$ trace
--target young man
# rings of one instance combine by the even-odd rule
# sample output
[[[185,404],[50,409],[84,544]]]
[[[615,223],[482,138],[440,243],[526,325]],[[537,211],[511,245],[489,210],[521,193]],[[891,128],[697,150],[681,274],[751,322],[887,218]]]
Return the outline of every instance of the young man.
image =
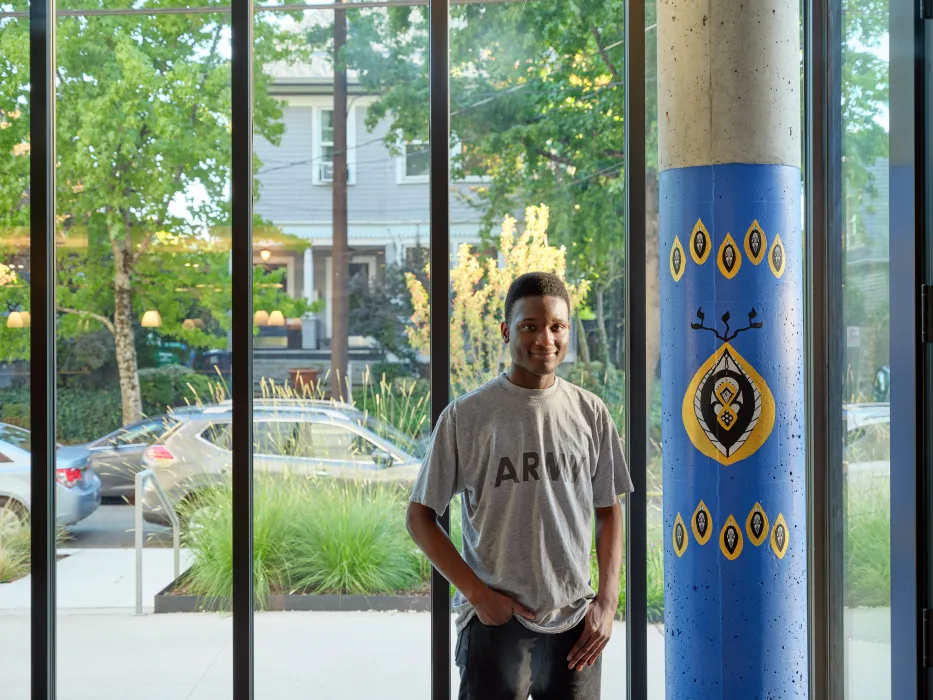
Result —
[[[570,334],[570,299],[564,283],[553,274],[531,273],[517,278],[508,292],[501,332],[513,360],[509,371],[474,392],[456,399],[442,414],[412,494],[407,521],[410,534],[435,567],[458,589],[453,604],[458,615],[456,661],[461,673],[459,700],[547,700],[598,700],[600,693],[600,656],[610,637],[618,599],[622,550],[622,511],[617,495],[633,490],[617,431],[605,405],[596,396],[558,378],[555,373],[567,353]],[[437,521],[455,494],[462,494],[463,556],[459,554]],[[599,575],[598,596],[591,585],[589,561],[594,508]]]

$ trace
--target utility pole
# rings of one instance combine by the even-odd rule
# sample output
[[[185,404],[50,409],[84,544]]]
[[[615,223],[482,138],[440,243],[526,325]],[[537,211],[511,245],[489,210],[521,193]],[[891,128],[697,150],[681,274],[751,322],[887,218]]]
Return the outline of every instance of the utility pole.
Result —
[[[349,261],[347,195],[348,186],[347,149],[347,72],[343,52],[347,39],[347,26],[346,9],[336,9],[334,17],[334,53],[333,57],[334,77],[333,135],[333,240],[332,251],[333,285],[331,356],[331,392],[334,400],[349,399],[347,390],[349,293],[348,284]],[[342,8],[345,0],[337,0],[337,7]]]

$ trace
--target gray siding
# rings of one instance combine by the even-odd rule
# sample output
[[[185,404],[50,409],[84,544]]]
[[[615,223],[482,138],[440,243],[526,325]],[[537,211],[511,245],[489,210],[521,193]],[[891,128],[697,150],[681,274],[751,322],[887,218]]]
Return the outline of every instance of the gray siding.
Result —
[[[314,178],[313,107],[285,106],[283,116],[285,131],[279,146],[274,146],[260,136],[256,138],[254,148],[262,164],[257,173],[260,197],[256,209],[259,214],[275,223],[306,223],[331,221],[332,194],[330,186],[314,184]],[[429,184],[400,184],[397,172],[397,160],[381,142],[387,132],[387,123],[380,124],[373,132],[368,132],[365,123],[366,110],[361,106],[352,109],[356,130],[353,170],[354,180],[348,191],[349,223],[389,224],[416,223],[426,224],[429,216]],[[456,197],[451,197],[451,221],[477,221],[480,213]],[[469,185],[459,185],[458,189],[469,190]],[[423,240],[427,243],[427,231],[425,227]]]

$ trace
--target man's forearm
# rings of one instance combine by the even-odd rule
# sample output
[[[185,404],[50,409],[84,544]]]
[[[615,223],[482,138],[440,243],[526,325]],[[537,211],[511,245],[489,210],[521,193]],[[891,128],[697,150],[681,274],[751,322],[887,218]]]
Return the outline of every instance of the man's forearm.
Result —
[[[464,560],[453,544],[448,535],[438,523],[434,511],[419,504],[411,504],[408,520],[408,528],[412,538],[434,567],[471,602],[484,585]]]
[[[596,550],[599,574],[598,599],[615,607],[618,603],[623,550],[623,521],[621,503],[617,501],[614,505],[608,508],[596,509]]]

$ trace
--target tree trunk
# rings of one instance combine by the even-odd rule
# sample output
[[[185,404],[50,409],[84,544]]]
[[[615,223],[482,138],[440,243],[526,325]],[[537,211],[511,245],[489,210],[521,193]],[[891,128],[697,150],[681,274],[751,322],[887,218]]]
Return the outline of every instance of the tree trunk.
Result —
[[[660,355],[660,289],[658,199],[658,182],[656,174],[649,172],[646,178],[646,274],[646,365],[645,370],[648,414],[650,420],[652,406],[653,386]]]
[[[600,284],[595,290],[596,298],[596,307],[598,342],[598,347],[597,360],[605,364],[608,363],[609,355],[609,340],[606,325],[605,302],[605,288]]]
[[[331,392],[334,399],[349,399],[346,373],[348,368],[349,303],[348,272],[349,261],[348,238],[347,186],[348,182],[347,159],[347,76],[343,55],[347,34],[346,10],[340,9],[335,11],[334,28],[334,103],[333,116],[334,138],[333,173],[333,235],[332,256],[333,280],[331,358]],[[338,6],[342,6],[343,0],[338,0]]]
[[[138,363],[135,342],[132,302],[131,259],[132,251],[127,249],[125,244],[118,241],[113,245],[115,266],[114,293],[115,308],[114,313],[114,332],[117,364],[121,394],[123,424],[127,425],[143,417],[141,395],[138,372]]]
[[[578,351],[585,368],[588,378],[592,380],[593,378],[586,332],[579,314],[574,315],[576,321],[578,340]]]

